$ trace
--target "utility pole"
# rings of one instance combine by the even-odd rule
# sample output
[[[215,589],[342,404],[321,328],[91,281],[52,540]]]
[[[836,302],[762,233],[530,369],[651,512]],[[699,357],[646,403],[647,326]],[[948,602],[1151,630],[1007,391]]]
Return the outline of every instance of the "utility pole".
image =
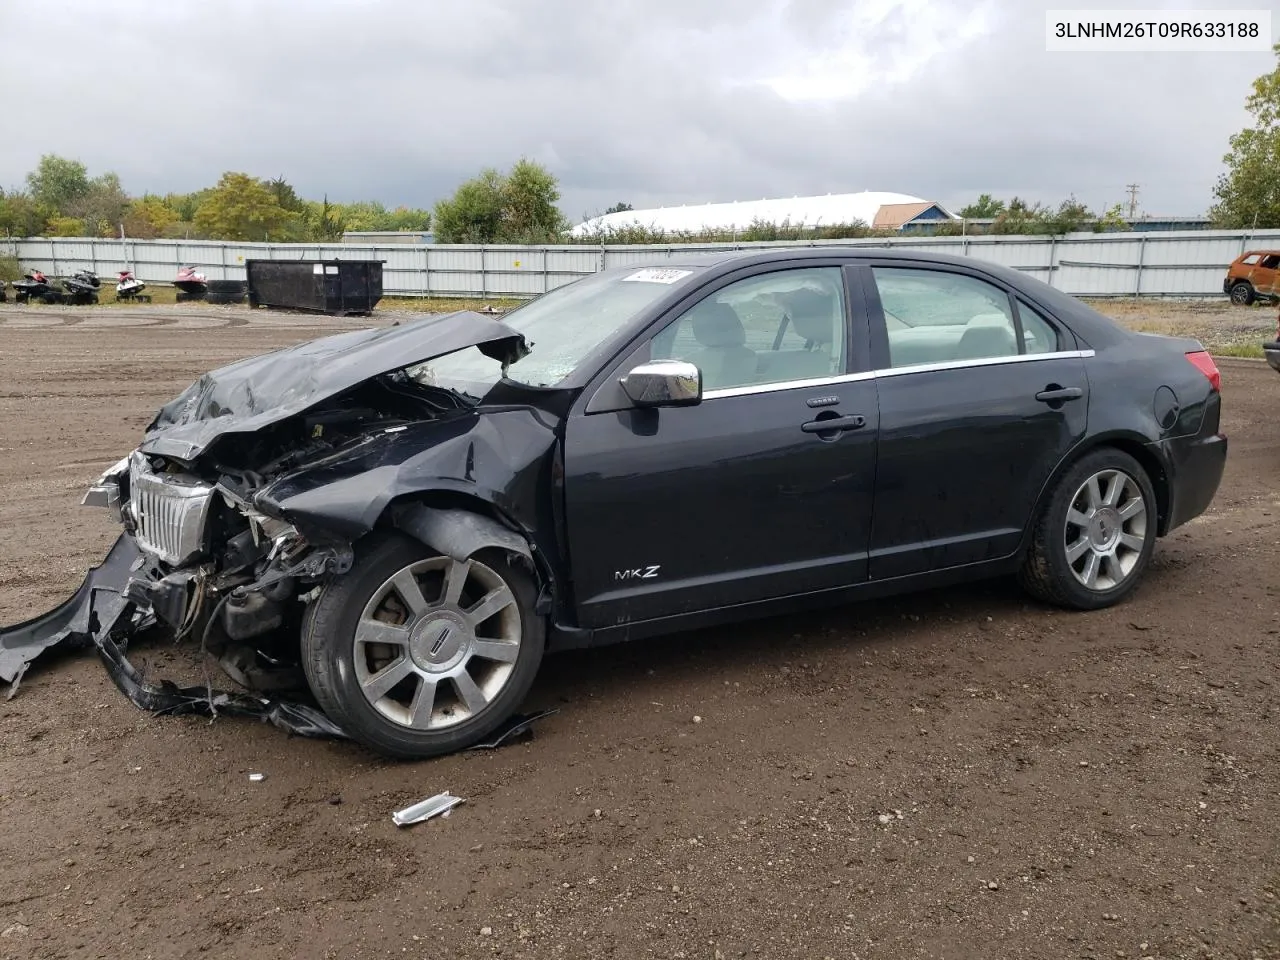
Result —
[[[1126,189],[1129,194],[1129,219],[1132,220],[1136,217],[1137,209],[1137,200],[1139,189],[1139,185],[1135,183],[1127,185]]]

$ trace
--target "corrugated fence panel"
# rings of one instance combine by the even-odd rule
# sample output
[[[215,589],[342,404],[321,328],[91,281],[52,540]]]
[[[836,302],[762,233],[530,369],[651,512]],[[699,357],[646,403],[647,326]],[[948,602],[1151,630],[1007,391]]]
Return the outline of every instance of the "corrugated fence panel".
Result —
[[[908,237],[742,243],[590,246],[586,245],[541,246],[281,244],[178,240],[147,241],[75,238],[0,240],[0,248],[17,256],[25,268],[35,268],[61,278],[81,269],[93,269],[106,280],[126,267],[147,283],[171,283],[181,265],[191,265],[212,279],[244,279],[247,258],[384,260],[384,290],[387,295],[496,296],[531,297],[602,269],[735,250],[885,246],[897,249],[968,256],[1022,270],[1070,294],[1089,296],[1221,296],[1226,265],[1246,249],[1280,249],[1280,230],[1259,231],[1194,231],[1044,236]]]

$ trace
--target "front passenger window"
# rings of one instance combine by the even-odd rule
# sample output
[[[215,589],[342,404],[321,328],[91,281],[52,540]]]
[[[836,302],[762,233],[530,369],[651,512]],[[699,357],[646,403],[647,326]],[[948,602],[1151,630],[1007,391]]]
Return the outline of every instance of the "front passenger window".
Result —
[[[844,373],[845,312],[841,272],[838,266],[777,271],[748,278],[725,286],[690,308],[653,338],[651,359],[683,359],[700,367],[704,391],[782,383],[835,376]]]

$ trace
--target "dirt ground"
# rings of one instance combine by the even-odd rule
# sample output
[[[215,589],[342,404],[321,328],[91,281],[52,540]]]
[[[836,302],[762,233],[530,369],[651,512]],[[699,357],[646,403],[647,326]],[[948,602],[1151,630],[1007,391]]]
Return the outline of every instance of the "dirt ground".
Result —
[[[1222,360],[1228,471],[1212,512],[1161,542],[1142,589],[1121,607],[1086,615],[1045,609],[998,582],[548,659],[527,705],[559,707],[528,743],[414,764],[383,762],[348,744],[295,739],[251,721],[151,717],[130,706],[88,654],[35,665],[12,701],[0,701],[0,958],[236,957],[1091,958],[1280,958],[1280,738],[1277,586],[1280,377],[1258,361]],[[0,309],[0,624],[26,618],[66,597],[115,536],[102,512],[77,506],[85,485],[135,444],[153,410],[210,366],[352,324],[226,309],[73,311]],[[449,818],[398,830],[391,810],[446,789],[467,799]],[[183,655],[155,647],[138,658],[162,677]]]

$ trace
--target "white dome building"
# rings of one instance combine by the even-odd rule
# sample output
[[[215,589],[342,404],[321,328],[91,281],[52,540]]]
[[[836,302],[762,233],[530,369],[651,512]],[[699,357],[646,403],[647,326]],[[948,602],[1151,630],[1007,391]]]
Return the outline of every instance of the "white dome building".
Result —
[[[927,220],[955,219],[953,215],[938,203],[902,193],[868,192],[668,207],[616,212],[589,219],[570,230],[574,236],[588,236],[637,226],[668,232],[729,231],[745,229],[756,221],[812,228],[857,221],[878,229],[900,229],[907,224]]]

